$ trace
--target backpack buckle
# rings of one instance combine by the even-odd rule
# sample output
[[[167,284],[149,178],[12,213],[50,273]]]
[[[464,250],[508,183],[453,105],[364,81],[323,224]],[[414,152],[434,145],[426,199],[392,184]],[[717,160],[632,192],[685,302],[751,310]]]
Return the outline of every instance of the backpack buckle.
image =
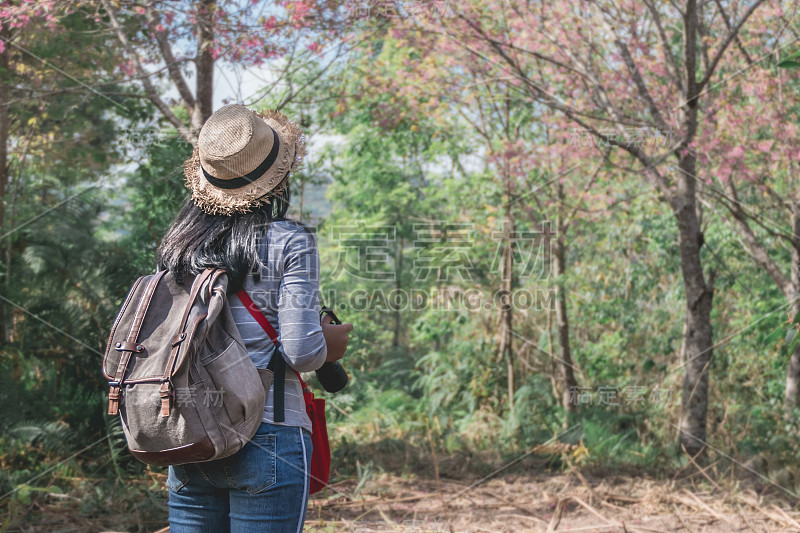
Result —
[[[163,380],[159,393],[161,400],[161,414],[164,418],[170,415],[171,400],[173,399],[174,391],[170,380]]]
[[[110,381],[109,384],[110,388],[108,397],[109,399],[108,410],[108,414],[113,416],[118,414],[120,397],[121,397],[121,390],[119,382],[115,381]]]

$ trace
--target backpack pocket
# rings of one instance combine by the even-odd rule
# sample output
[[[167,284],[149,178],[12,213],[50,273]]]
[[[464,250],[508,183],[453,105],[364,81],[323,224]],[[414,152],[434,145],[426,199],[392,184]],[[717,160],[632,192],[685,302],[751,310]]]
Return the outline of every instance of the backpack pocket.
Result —
[[[221,348],[209,354],[205,354],[200,360],[201,367],[206,373],[209,386],[215,389],[215,397],[210,399],[209,407],[220,415],[219,421],[224,430],[236,431],[244,424],[248,425],[255,415],[260,419],[264,408],[264,402],[258,402],[258,408],[253,398],[266,398],[264,387],[265,380],[271,382],[271,376],[266,376],[256,370],[246,350],[236,339],[229,337]],[[242,437],[245,443],[250,435]]]
[[[152,464],[176,464],[201,461],[209,459],[214,455],[214,449],[200,421],[196,405],[203,399],[198,397],[203,387],[202,382],[180,388],[175,391],[174,406],[170,416],[161,416],[160,383],[145,382],[141,383],[126,384],[123,399],[125,406],[120,412],[122,416],[122,426],[131,452],[145,462]],[[199,443],[203,445],[191,446]]]

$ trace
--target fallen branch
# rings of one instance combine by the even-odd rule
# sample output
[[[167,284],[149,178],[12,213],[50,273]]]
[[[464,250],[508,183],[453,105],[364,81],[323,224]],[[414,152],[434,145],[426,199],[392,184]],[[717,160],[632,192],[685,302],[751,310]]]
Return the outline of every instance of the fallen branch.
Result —
[[[573,495],[568,495],[558,501],[553,517],[548,527],[548,533],[552,533],[557,528],[562,516],[564,506],[570,499],[583,507],[595,516],[606,522],[609,526],[618,527],[622,527],[621,524],[617,524],[608,519],[581,499]]]
[[[720,520],[732,526],[732,524],[726,517],[713,510],[710,506],[701,500],[694,494],[685,489],[684,488],[684,492],[692,498],[707,512],[711,514]]]
[[[789,515],[785,511],[774,504],[770,505],[773,508],[792,525],[800,530],[800,524]]]

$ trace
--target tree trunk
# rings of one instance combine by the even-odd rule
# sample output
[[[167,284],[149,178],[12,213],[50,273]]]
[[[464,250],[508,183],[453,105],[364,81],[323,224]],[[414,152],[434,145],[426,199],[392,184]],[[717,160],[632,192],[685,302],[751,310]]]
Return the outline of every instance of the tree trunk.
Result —
[[[512,347],[512,333],[513,319],[512,298],[513,276],[513,246],[514,224],[511,214],[510,195],[506,203],[502,241],[501,274],[500,325],[500,338],[499,355],[505,360],[507,368],[507,382],[509,406],[512,411],[514,407],[514,394],[515,390],[514,379],[514,371]]]
[[[685,92],[681,110],[681,122],[685,136],[677,152],[679,172],[676,178],[676,189],[669,199],[678,227],[680,260],[684,286],[686,310],[682,355],[685,372],[683,383],[681,415],[679,424],[680,442],[688,454],[695,457],[705,449],[709,378],[709,367],[712,355],[713,333],[710,319],[714,287],[714,271],[710,272],[708,283],[705,278],[700,252],[703,244],[703,236],[698,215],[696,153],[689,147],[696,134],[700,91],[696,77],[698,50],[697,44],[698,16],[696,0],[687,0],[684,18],[684,54]]]
[[[198,32],[196,66],[197,75],[195,108],[192,117],[192,127],[196,135],[202,126],[213,112],[213,95],[214,61],[212,50],[214,43],[214,25],[216,6],[216,0],[199,0],[198,5],[198,13],[197,28]]]
[[[571,355],[571,349],[569,339],[569,325],[567,311],[566,291],[564,285],[564,277],[566,270],[566,262],[565,258],[566,246],[563,233],[559,232],[555,240],[555,275],[556,297],[556,322],[559,345],[558,358],[559,377],[561,384],[561,391],[562,405],[566,413],[576,411],[577,407],[574,401],[573,392],[577,386]]]
[[[680,422],[680,443],[690,455],[697,456],[706,446],[706,425],[708,401],[709,367],[712,355],[713,333],[710,318],[714,289],[713,285],[714,275],[712,270],[707,283],[704,275],[700,252],[703,242],[703,237],[697,212],[695,171],[697,162],[694,154],[688,153],[680,161],[681,174],[678,178],[678,192],[674,199],[674,214],[678,222],[680,259],[685,293],[686,309],[683,348],[685,370],[682,395],[682,408]]]
[[[400,238],[395,251],[395,288],[398,295],[399,295],[402,289],[403,250],[404,244],[404,239]],[[396,348],[400,346],[401,328],[401,309],[398,305],[394,312],[394,322],[392,346]]]
[[[299,188],[300,189],[298,211],[299,211],[298,220],[300,222],[302,222],[303,218],[304,190],[305,188],[305,181],[300,179]]]
[[[7,43],[5,49],[0,55],[0,231],[5,235],[6,201],[6,195],[9,179],[8,146],[10,126],[9,121],[9,89],[10,79],[9,64],[10,48]],[[0,343],[4,344],[7,340],[7,332],[6,321],[8,312],[4,301],[0,303]],[[6,24],[0,31],[0,37],[6,42],[11,36]],[[10,264],[6,263],[5,267],[6,281],[10,268]]]
[[[792,314],[800,313],[800,302],[798,302],[798,296],[800,293],[800,238],[797,237],[800,233],[800,205],[794,202],[793,209],[793,214],[792,227],[793,231],[791,255],[791,284],[795,292],[789,296],[789,302],[792,303]],[[787,369],[786,379],[785,396],[784,400],[787,411],[797,406],[800,393],[800,342],[792,352]]]

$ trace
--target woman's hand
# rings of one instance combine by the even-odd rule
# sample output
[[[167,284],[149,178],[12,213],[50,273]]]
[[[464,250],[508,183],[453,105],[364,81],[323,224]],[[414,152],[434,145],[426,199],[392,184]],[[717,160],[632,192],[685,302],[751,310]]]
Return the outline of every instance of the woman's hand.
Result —
[[[348,333],[354,329],[353,323],[345,323],[338,325],[332,323],[332,319],[329,314],[325,314],[322,319],[321,324],[327,347],[327,355],[326,362],[333,362],[337,361],[343,357],[346,350],[349,337]]]

